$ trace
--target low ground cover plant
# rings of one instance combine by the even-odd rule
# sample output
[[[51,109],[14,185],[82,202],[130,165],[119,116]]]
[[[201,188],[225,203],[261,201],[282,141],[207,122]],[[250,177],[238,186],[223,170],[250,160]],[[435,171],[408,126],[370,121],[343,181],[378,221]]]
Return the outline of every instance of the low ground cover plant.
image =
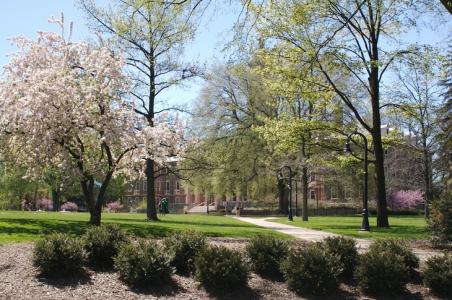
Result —
[[[401,292],[404,288],[410,277],[409,269],[404,260],[403,256],[389,250],[383,250],[378,247],[370,247],[368,252],[360,256],[358,266],[355,272],[355,277],[360,288],[364,291],[371,294],[395,294]]]
[[[36,242],[34,248],[32,261],[34,266],[44,275],[49,276],[70,275],[82,272],[86,257],[83,247],[83,243],[79,238],[75,238],[66,234],[56,233],[58,234],[51,234]]]
[[[176,233],[164,239],[163,243],[167,251],[171,256],[171,263],[173,267],[175,267],[178,273],[186,275],[194,272],[195,268],[194,264],[195,258],[207,245],[205,235],[191,231],[187,232]]]
[[[408,269],[412,277],[416,272],[416,270],[419,266],[419,259],[414,253],[405,241],[397,239],[381,239],[376,241],[372,243],[369,250],[377,252],[382,252],[386,251],[394,253],[402,257],[404,263]]]
[[[223,246],[208,246],[201,251],[195,260],[195,278],[203,284],[207,288],[224,290],[225,289],[234,289],[246,286],[249,275],[249,271],[240,252],[229,249]]]
[[[423,272],[423,278],[424,284],[428,287],[435,293],[442,295],[452,295],[452,254],[448,253],[449,254],[434,256],[430,258],[426,261],[425,269],[424,267]]]
[[[277,279],[282,277],[281,268],[281,262],[287,257],[289,250],[289,246],[287,242],[281,239],[275,237],[262,235],[259,235],[249,241],[246,247],[246,252],[251,264],[252,270],[264,277]]]
[[[125,231],[124,231],[116,224],[105,224],[107,225],[95,226],[90,227],[85,233],[83,237],[83,242],[84,248],[87,254],[87,260],[89,265],[97,269],[109,269],[113,268],[113,260],[122,245],[128,241],[128,237]]]
[[[122,245],[117,255],[114,260],[115,267],[119,274],[120,279],[126,283],[133,286],[140,287],[157,286],[161,284],[165,284],[170,282],[173,269],[171,266],[171,257],[165,250],[163,246],[154,241],[148,241],[141,239],[136,242],[127,243]]]
[[[338,256],[328,251],[320,244],[314,244],[303,248],[295,249],[289,253],[287,259],[283,261],[281,268],[289,287],[293,290],[299,293],[316,294],[325,294],[337,288],[339,284],[339,277],[343,268]]]
[[[342,267],[341,275],[346,276],[351,276],[357,264],[358,258],[358,252],[356,246],[356,241],[350,238],[342,237],[329,237],[324,240],[322,244],[326,251],[338,257],[341,263]]]

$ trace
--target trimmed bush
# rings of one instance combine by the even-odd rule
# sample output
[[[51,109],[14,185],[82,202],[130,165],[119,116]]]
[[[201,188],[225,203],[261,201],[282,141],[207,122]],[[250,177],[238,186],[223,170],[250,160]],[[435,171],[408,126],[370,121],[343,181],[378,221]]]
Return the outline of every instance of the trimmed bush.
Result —
[[[164,247],[154,241],[139,240],[137,243],[129,243],[122,245],[117,255],[114,259],[115,267],[118,271],[121,280],[130,285],[139,287],[143,287],[151,285],[154,286],[170,282],[173,269],[170,264],[172,258],[165,251]]]
[[[221,289],[232,289],[246,286],[249,273],[249,271],[240,252],[234,251],[222,246],[210,246],[203,249],[195,259],[195,278],[208,288]]]
[[[430,258],[426,261],[426,265],[423,271],[423,278],[424,284],[428,287],[435,293],[442,295],[448,295],[452,294],[452,254],[446,254],[442,256],[434,256]]]
[[[389,250],[382,251],[374,246],[366,253],[360,256],[358,266],[355,273],[355,277],[361,289],[366,292],[373,294],[394,294],[403,290],[410,277],[409,273],[409,269],[404,261],[403,257]]]
[[[322,243],[326,250],[332,254],[337,255],[341,263],[343,268],[341,274],[345,276],[352,276],[358,260],[358,252],[356,246],[356,241],[350,238],[342,237],[328,237]]]
[[[171,263],[173,267],[175,267],[177,272],[181,274],[188,274],[193,273],[195,269],[194,265],[194,261],[196,256],[202,249],[206,247],[206,240],[204,235],[194,232],[190,231],[188,232],[176,233],[165,239],[163,242],[167,250],[171,255],[172,258]]]
[[[250,241],[246,247],[246,251],[251,263],[252,270],[263,277],[274,278],[281,278],[282,276],[280,269],[281,262],[287,257],[289,244],[285,241],[271,236],[263,235],[259,235],[250,240]]]
[[[83,237],[84,247],[87,253],[88,263],[91,266],[98,269],[111,269],[113,266],[113,259],[117,254],[121,245],[127,242],[128,240],[127,234],[116,224],[106,224],[108,225],[93,226],[88,229]]]
[[[83,244],[81,240],[65,234],[58,233],[49,235],[35,243],[32,261],[34,266],[38,268],[41,273],[48,276],[69,275],[76,273],[80,273],[83,269],[86,257],[83,248]]]
[[[292,250],[289,254],[287,259],[283,261],[281,268],[289,287],[293,290],[299,293],[318,294],[324,294],[337,288],[339,284],[338,278],[342,271],[342,266],[339,257],[325,250],[323,246],[319,244],[308,246],[309,247]]]
[[[382,252],[386,251],[394,253],[402,257],[403,261],[407,267],[409,271],[412,276],[416,273],[415,269],[419,268],[419,260],[417,256],[413,252],[410,248],[405,241],[397,239],[384,239],[378,240],[372,243],[369,249],[378,252]]]
[[[444,191],[440,198],[433,201],[428,220],[428,228],[432,235],[432,241],[434,246],[443,246],[452,243],[452,193]]]

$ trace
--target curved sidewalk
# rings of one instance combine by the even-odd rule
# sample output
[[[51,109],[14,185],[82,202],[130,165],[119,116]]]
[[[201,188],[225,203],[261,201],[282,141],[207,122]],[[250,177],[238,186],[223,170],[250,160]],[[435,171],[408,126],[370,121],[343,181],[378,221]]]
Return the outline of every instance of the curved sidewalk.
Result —
[[[328,237],[341,236],[338,234],[322,231],[303,228],[289,225],[266,221],[273,218],[262,218],[240,217],[233,217],[233,218],[259,226],[271,229],[281,233],[290,235],[296,238],[308,241],[315,242],[319,242]],[[422,260],[424,260],[431,256],[441,254],[441,252],[429,250],[414,248],[413,250],[416,255]],[[367,250],[372,241],[367,239],[360,239],[354,238],[357,242],[357,246],[360,252]]]

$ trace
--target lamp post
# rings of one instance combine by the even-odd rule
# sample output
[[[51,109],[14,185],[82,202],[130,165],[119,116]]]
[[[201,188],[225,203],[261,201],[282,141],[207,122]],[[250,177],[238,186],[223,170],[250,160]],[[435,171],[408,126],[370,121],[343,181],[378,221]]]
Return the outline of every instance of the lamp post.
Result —
[[[293,221],[291,197],[292,193],[292,171],[290,167],[290,166],[285,165],[278,170],[278,179],[284,179],[283,170],[286,169],[287,169],[289,174],[289,178],[287,186],[289,190],[289,206],[288,219],[289,221]]]
[[[363,207],[362,214],[363,218],[362,222],[361,231],[370,231],[369,221],[368,216],[368,143],[367,139],[364,134],[361,133],[355,130],[348,135],[346,145],[345,143],[344,152],[346,154],[352,153],[351,146],[350,148],[350,143],[352,136],[357,135],[363,138],[364,144],[364,184],[363,203]]]

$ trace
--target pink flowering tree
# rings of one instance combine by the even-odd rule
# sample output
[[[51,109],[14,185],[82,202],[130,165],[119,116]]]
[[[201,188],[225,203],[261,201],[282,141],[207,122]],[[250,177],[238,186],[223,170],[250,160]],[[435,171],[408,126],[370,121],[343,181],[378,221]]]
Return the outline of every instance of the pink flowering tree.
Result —
[[[425,199],[424,194],[421,190],[399,190],[401,191],[396,191],[389,194],[388,201],[388,206],[395,210],[411,209],[415,208],[419,205],[425,203]]]
[[[142,170],[145,160],[149,158],[164,164],[168,157],[180,155],[184,149],[183,129],[178,122],[167,123],[165,119],[155,121],[155,127],[143,126],[148,121],[139,118],[134,112],[134,105],[128,99],[128,79],[123,73],[124,61],[103,46],[93,46],[89,44],[71,42],[64,35],[63,16],[60,20],[50,20],[61,26],[62,34],[40,32],[36,41],[21,37],[14,39],[19,51],[11,56],[10,62],[5,68],[3,80],[0,84],[0,137],[4,146],[3,150],[15,156],[20,163],[28,167],[30,176],[38,176],[50,167],[68,172],[79,181],[90,212],[90,223],[99,225],[101,221],[101,212],[107,187],[113,176],[120,173],[131,176]]]

